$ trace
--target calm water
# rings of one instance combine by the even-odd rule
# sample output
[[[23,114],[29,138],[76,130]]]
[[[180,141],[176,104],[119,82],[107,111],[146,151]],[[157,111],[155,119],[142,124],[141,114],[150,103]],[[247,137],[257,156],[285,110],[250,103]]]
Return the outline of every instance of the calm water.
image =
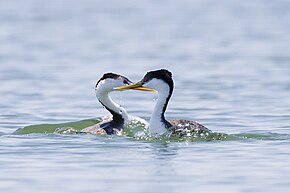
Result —
[[[252,0],[240,1],[225,0],[163,1],[142,1],[48,0],[0,0],[0,107],[1,111],[0,116],[0,191],[13,193],[60,192],[78,193],[83,192],[198,192],[202,193],[221,192],[226,193],[289,192],[290,188],[290,56],[290,2],[281,0],[273,1]],[[29,125],[44,123],[60,123],[104,116],[108,114],[96,100],[94,93],[94,84],[103,73],[111,71],[125,75],[134,81],[140,80],[147,70],[167,68],[173,72],[176,87],[166,115],[168,119],[184,118],[198,121],[217,132],[242,135],[266,135],[270,138],[256,137],[248,139],[221,141],[187,142],[149,142],[127,137],[103,137],[88,135],[60,135],[46,134],[12,135],[16,129]],[[156,94],[129,91],[113,94],[113,98],[132,114],[149,120]]]

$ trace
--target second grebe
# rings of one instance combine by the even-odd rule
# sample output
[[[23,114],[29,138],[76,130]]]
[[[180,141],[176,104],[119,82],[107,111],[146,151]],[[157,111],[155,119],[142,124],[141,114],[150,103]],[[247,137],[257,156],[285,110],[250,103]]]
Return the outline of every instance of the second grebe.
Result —
[[[113,91],[115,87],[123,86],[128,85],[132,82],[127,78],[123,76],[117,74],[111,73],[105,73],[97,82],[95,88],[96,96],[101,104],[109,111],[112,116],[111,118],[106,118],[98,124],[85,128],[81,130],[82,133],[99,134],[116,134],[120,132],[124,127],[125,123],[127,122],[129,117],[125,108],[116,103],[110,98],[109,93]],[[153,91],[152,89],[142,88],[133,88],[136,90]]]
[[[148,72],[141,81],[137,83],[119,87],[115,88],[115,90],[122,90],[142,88],[148,88],[153,89],[158,91],[158,98],[151,116],[149,126],[149,131],[151,134],[155,134],[159,135],[168,133],[171,134],[175,134],[179,136],[203,135],[207,135],[213,132],[201,124],[194,121],[188,120],[178,120],[166,121],[164,114],[173,91],[174,85],[171,72],[162,68],[161,70],[152,71]]]

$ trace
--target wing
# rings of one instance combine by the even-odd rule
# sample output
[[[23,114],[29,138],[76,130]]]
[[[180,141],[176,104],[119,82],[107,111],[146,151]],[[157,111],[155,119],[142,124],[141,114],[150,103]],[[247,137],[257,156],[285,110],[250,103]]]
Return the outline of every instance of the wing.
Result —
[[[106,133],[105,129],[104,129],[100,127],[102,123],[101,124],[99,123],[92,126],[88,127],[87,127],[81,130],[82,133],[94,134],[97,135],[102,134],[106,134]]]
[[[197,122],[189,120],[172,120],[169,122],[173,125],[172,126],[173,133],[178,135],[183,136],[199,135],[206,134],[206,135],[211,133],[213,132],[206,127]]]

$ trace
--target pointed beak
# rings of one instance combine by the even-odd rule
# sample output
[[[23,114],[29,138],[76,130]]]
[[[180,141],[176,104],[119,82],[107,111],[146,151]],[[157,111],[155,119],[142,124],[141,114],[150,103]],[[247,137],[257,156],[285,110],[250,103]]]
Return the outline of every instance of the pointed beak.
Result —
[[[157,92],[156,90],[144,87],[143,88],[143,84],[142,82],[138,82],[138,83],[131,84],[126,86],[122,86],[114,88],[114,90],[121,90],[119,91],[125,90],[129,90],[129,89],[142,91],[153,92]]]

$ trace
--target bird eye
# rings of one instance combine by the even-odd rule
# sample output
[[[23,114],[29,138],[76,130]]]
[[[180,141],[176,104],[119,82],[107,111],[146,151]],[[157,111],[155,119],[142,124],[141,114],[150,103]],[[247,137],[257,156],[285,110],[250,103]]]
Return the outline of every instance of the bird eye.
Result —
[[[144,77],[142,81],[142,82],[146,83],[144,82],[148,82],[148,77]]]

